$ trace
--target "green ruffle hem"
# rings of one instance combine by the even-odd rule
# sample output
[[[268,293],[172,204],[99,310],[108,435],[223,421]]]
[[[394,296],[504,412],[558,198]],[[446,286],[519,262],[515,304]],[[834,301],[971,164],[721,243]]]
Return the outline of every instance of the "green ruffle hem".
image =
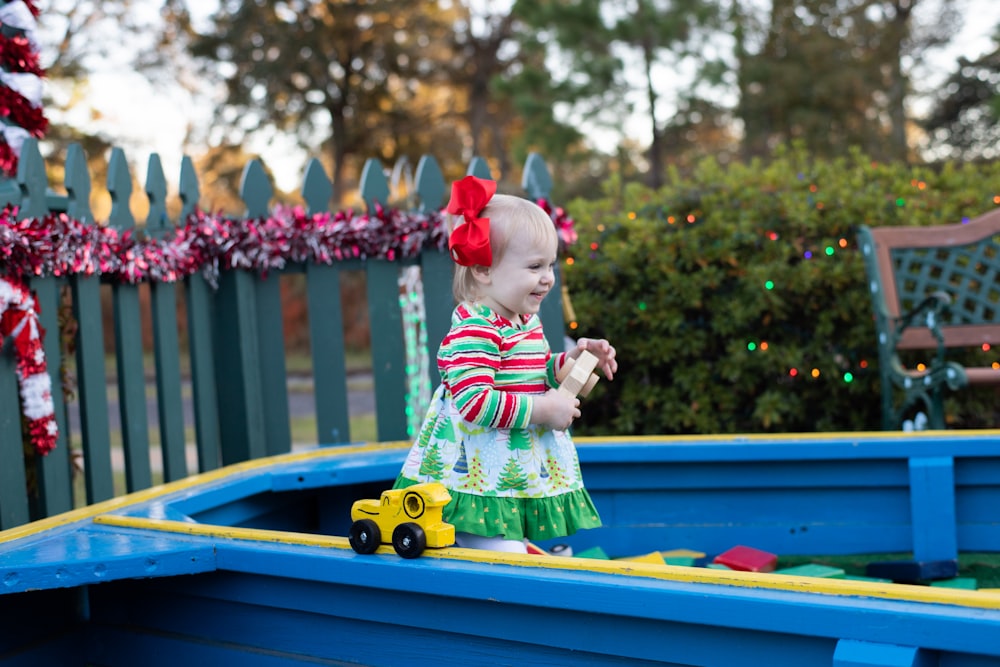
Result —
[[[601,521],[588,492],[583,489],[552,497],[538,498],[522,498],[483,496],[449,490],[452,499],[443,509],[443,520],[455,526],[456,531],[488,537],[502,535],[509,540],[520,540],[526,538],[533,541],[538,541],[571,535],[579,530],[600,527]],[[419,483],[411,479],[399,475],[393,488],[405,488]]]

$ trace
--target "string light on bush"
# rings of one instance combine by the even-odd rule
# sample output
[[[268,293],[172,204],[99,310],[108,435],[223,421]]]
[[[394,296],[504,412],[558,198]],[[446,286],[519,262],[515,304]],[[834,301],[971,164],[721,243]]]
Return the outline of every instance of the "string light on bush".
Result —
[[[814,367],[811,371],[811,376],[814,378],[818,378],[821,374],[819,369]]]
[[[845,372],[843,376],[843,379],[845,383],[850,383],[852,382],[854,378],[852,373],[850,372]]]
[[[798,374],[798,370],[794,367],[789,370],[789,376],[793,377],[793,378],[797,376]]]
[[[773,281],[769,280],[765,281],[764,286],[766,290],[773,290],[774,286],[775,286]]]
[[[757,346],[756,342],[751,341],[747,343],[747,349],[752,352],[752,351],[756,350]]]

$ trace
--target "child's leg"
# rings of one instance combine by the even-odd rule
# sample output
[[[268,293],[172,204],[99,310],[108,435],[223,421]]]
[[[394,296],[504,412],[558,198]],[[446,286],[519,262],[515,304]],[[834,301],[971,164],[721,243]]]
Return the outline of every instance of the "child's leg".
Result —
[[[465,548],[527,554],[526,546],[522,540],[509,540],[501,536],[486,537],[464,532],[456,532],[456,542],[459,547]]]

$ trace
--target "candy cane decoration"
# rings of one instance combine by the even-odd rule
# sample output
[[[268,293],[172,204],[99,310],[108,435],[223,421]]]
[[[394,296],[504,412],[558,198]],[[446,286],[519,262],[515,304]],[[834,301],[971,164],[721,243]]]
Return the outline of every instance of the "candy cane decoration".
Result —
[[[38,310],[31,292],[23,284],[0,277],[0,346],[10,337],[13,341],[23,414],[27,421],[27,431],[36,452],[43,456],[55,447],[58,433],[51,390],[51,383],[46,364],[42,341],[45,332],[38,321]]]

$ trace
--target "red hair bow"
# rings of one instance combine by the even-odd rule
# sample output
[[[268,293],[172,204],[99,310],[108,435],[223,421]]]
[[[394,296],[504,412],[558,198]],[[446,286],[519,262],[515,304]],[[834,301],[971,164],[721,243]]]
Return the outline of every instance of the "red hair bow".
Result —
[[[489,219],[478,217],[495,193],[497,186],[495,181],[467,176],[453,183],[451,197],[446,208],[447,213],[464,216],[464,223],[457,226],[452,232],[449,239],[449,249],[454,260],[462,266],[492,266]]]

